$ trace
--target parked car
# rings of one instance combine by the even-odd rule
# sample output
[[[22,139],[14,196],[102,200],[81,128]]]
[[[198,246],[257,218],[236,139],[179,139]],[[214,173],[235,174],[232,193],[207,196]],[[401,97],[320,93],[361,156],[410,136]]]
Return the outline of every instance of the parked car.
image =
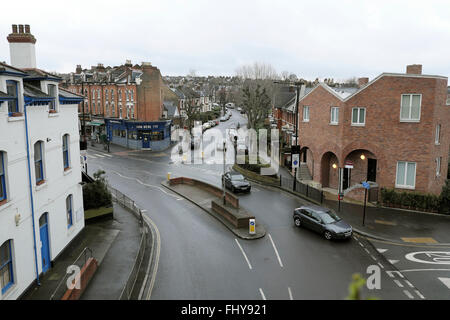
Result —
[[[239,111],[242,111],[242,109],[243,108],[239,107],[238,106],[237,111],[241,112]]]
[[[225,187],[229,189],[234,193],[239,191],[244,192],[250,192],[251,190],[251,185],[243,175],[239,173],[234,171],[230,171],[223,176],[225,181]]]
[[[294,224],[298,227],[303,226],[321,234],[328,240],[335,239],[349,239],[352,235],[352,227],[344,221],[331,209],[314,205],[307,205],[295,209],[293,214]]]
[[[213,121],[216,123],[214,124],[219,125],[220,122],[219,119],[217,119]]]
[[[225,116],[223,116],[220,118],[220,122],[224,122],[225,121],[229,119]]]
[[[246,113],[244,109],[241,109],[240,112],[241,114],[245,114]]]
[[[210,127],[214,127],[216,125],[215,121],[211,120],[207,122],[210,124]]]

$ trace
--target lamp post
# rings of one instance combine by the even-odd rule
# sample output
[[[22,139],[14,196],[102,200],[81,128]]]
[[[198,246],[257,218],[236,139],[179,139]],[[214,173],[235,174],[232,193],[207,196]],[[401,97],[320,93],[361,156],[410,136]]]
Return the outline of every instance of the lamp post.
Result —
[[[225,164],[226,156],[226,142],[224,139],[223,144],[223,174],[222,179],[223,197],[223,205],[227,204],[226,203],[225,188],[225,172],[226,168]]]

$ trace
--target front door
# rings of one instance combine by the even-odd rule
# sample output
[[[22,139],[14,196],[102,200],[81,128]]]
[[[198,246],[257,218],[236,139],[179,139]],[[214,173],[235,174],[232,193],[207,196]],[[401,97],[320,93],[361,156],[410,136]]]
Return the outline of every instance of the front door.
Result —
[[[342,185],[343,190],[347,189],[349,186],[349,182],[350,170],[352,169],[344,168],[343,181],[343,187]]]
[[[142,148],[150,148],[150,137],[149,133],[143,133],[142,136]]]
[[[368,162],[367,177],[367,181],[377,182],[376,181],[376,172],[377,160],[375,159],[368,158]]]
[[[50,267],[50,251],[49,247],[48,226],[48,214],[44,213],[39,220],[40,231],[41,247],[42,268],[42,272],[45,273]]]

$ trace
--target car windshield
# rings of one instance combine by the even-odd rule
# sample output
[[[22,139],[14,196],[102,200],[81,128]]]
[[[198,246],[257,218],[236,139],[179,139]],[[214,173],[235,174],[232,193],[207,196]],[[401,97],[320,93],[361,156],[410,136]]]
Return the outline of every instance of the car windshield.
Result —
[[[328,224],[336,222],[341,220],[341,218],[337,216],[337,215],[334,211],[330,210],[327,210],[329,211],[319,213],[322,220],[325,224]]]
[[[231,175],[231,179],[234,181],[241,181],[245,179],[242,175],[238,174],[234,175]]]

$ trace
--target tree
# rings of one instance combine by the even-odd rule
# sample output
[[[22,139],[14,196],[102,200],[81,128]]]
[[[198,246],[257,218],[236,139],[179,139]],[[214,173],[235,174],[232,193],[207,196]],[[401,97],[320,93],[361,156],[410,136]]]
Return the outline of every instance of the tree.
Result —
[[[450,180],[448,179],[447,179],[444,186],[443,185],[442,191],[439,198],[440,206],[440,212],[446,214],[450,214]]]
[[[102,207],[108,207],[112,205],[112,199],[111,194],[107,187],[106,177],[104,177],[105,171],[99,170],[94,173],[94,182],[86,184],[83,188],[83,205],[85,210],[97,208]]]
[[[266,94],[266,89],[257,84],[256,88],[252,88],[249,86],[244,87],[243,91],[243,100],[242,107],[247,115],[248,119],[248,127],[250,128],[257,129],[268,115],[271,107],[271,101],[270,97]]]
[[[192,98],[190,99],[186,99],[185,102],[185,110],[188,122],[188,128],[190,133],[191,131],[191,130],[193,126],[193,120],[195,120],[198,116],[200,113],[200,109],[195,103],[194,99]]]
[[[227,96],[225,88],[222,88],[219,92],[219,105],[220,105],[222,109],[223,115],[225,115],[226,111],[225,113],[226,100]]]

